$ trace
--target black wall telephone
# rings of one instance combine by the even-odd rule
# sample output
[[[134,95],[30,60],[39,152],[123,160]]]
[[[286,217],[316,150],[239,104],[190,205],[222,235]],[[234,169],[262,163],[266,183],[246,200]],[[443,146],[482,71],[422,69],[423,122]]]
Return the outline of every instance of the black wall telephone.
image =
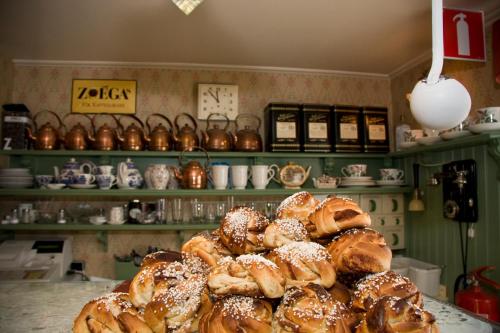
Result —
[[[477,169],[475,160],[463,160],[456,161],[443,165],[442,173],[443,181],[443,187],[444,217],[450,219],[462,222],[477,222],[478,218],[477,187]]]

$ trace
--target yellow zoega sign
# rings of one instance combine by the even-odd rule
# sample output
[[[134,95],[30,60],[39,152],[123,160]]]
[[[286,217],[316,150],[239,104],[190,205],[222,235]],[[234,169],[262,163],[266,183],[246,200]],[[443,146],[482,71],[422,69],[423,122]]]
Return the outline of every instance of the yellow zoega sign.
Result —
[[[127,114],[134,114],[136,109],[137,83],[135,80],[100,80],[102,79],[90,80],[74,79],[72,86],[72,113],[104,113]]]

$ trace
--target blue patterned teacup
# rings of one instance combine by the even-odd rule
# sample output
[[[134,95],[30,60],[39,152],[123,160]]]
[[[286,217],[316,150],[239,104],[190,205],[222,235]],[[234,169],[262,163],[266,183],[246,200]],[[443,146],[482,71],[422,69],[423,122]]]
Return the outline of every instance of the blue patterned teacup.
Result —
[[[52,183],[54,179],[54,176],[52,175],[36,175],[35,178],[35,180],[37,184],[40,188],[46,188],[46,185]]]
[[[99,188],[103,190],[108,190],[116,184],[116,177],[112,175],[97,175],[96,177]]]

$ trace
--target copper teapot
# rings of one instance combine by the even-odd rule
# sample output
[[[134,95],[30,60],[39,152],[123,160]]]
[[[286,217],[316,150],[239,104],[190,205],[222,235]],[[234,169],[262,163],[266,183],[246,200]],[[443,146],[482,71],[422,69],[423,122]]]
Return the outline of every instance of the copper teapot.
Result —
[[[231,148],[231,136],[227,132],[229,125],[229,119],[226,115],[218,113],[211,113],[207,118],[207,124],[206,131],[201,131],[202,139],[202,145],[206,150],[211,151],[229,151]],[[214,117],[220,117],[225,118],[226,124],[223,129],[220,129],[218,125],[214,124],[212,128],[210,128],[210,119]]]
[[[175,143],[175,150],[180,151],[192,151],[195,147],[199,146],[199,139],[196,133],[197,128],[197,124],[195,120],[192,116],[187,113],[181,113],[175,117],[174,123],[177,132],[173,134],[173,138]],[[194,128],[190,127],[187,123],[181,128],[179,126],[178,121],[181,116],[186,117],[190,119],[192,123]]]
[[[96,131],[95,121],[98,115],[95,115],[91,120],[93,130],[93,134],[89,135],[89,139],[92,143],[94,150],[108,151],[116,149],[116,129],[112,127],[105,123]],[[118,126],[118,123],[115,117],[111,117],[115,121],[115,125]],[[109,115],[107,114],[98,114],[101,115]]]
[[[117,132],[117,138],[120,143],[121,150],[132,151],[139,151],[143,149],[145,140],[144,125],[142,121],[137,117],[133,115],[128,115],[125,117],[129,117],[135,120],[140,126],[136,125],[133,121],[125,130],[121,123],[122,117],[117,121],[119,130]]]
[[[153,113],[147,117],[146,122],[147,127],[149,135],[146,136],[145,139],[148,143],[148,149],[154,151],[167,151],[171,148],[172,138],[171,140],[173,126],[170,120],[165,116],[161,114],[157,113]],[[152,131],[150,124],[150,119],[155,116],[164,119],[169,126],[170,129],[168,129],[160,122]]]
[[[241,114],[236,117],[235,122],[235,134],[232,134],[234,145],[234,150],[244,152],[261,152],[263,147],[262,143],[262,139],[259,133],[259,131],[261,124],[261,119],[253,114]],[[245,125],[244,129],[238,130],[238,121],[242,118],[252,118],[257,120],[257,127],[253,130],[249,125]]]
[[[35,142],[35,149],[40,150],[51,150],[58,149],[60,144],[60,138],[58,130],[62,124],[61,120],[58,115],[54,112],[49,110],[42,110],[33,117],[34,131],[29,127],[27,129],[29,139]],[[58,122],[58,126],[54,127],[48,122],[47,122],[39,128],[36,122],[36,120],[40,114],[44,114],[46,113],[51,114],[56,118]]]
[[[70,116],[79,116],[84,117],[91,122],[90,118],[84,114],[70,114],[65,115],[62,120],[62,125],[59,129],[61,135],[61,139],[66,149],[71,150],[84,150],[88,148],[88,143],[90,135],[86,128],[79,122],[75,125],[68,131],[64,121]],[[64,132],[61,131],[64,130]]]
[[[190,160],[187,164],[183,165],[183,156],[184,152],[189,150],[185,150],[179,155],[179,159],[180,171],[176,168],[174,172],[176,177],[180,180],[182,188],[187,189],[205,189],[207,186],[207,171],[209,163],[209,159],[208,152],[204,149],[200,147],[193,147],[192,151],[195,149],[202,150],[206,155],[206,161],[204,166],[199,162],[195,160]]]

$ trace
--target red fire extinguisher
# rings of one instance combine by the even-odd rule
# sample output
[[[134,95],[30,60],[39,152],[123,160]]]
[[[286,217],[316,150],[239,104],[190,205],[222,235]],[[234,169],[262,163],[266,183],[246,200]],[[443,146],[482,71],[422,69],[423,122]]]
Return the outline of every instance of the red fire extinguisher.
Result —
[[[500,284],[481,275],[483,272],[496,269],[494,266],[483,266],[471,272],[470,277],[472,282],[467,289],[457,291],[455,295],[455,301],[456,305],[495,322],[500,322],[500,311],[498,298],[490,293],[487,293],[480,287],[479,282],[490,286],[497,290],[500,290]]]

